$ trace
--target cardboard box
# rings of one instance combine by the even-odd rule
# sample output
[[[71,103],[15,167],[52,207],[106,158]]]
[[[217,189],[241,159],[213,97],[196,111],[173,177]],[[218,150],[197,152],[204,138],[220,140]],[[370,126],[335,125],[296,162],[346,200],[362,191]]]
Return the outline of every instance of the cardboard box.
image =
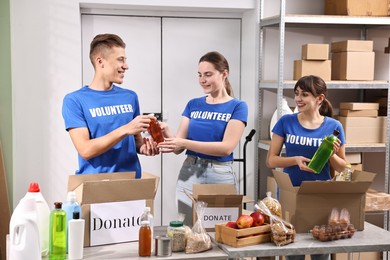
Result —
[[[347,144],[356,144],[379,143],[386,143],[386,127],[387,117],[345,117],[339,116],[338,119],[342,125],[344,129],[346,141]]]
[[[377,117],[379,112],[378,110],[356,110],[340,109],[339,115],[341,116],[356,117]]]
[[[347,152],[346,155],[346,159],[348,163],[353,164],[360,164],[362,161],[362,156],[360,152]]]
[[[388,16],[388,0],[325,0],[325,15],[339,15],[360,16]]]
[[[369,40],[346,40],[344,41],[340,41],[331,43],[331,51],[332,53],[345,52],[373,52],[373,41]]]
[[[75,191],[77,200],[81,204],[82,212],[82,218],[85,219],[85,228],[84,247],[90,246],[125,242],[138,240],[139,223],[138,219],[146,206],[150,206],[153,213],[154,198],[158,187],[159,177],[144,172],[141,179],[135,179],[135,172],[122,172],[120,173],[94,174],[70,175],[68,181],[68,191]]]
[[[339,52],[337,53],[332,53],[331,76],[332,80],[374,80],[374,72],[375,52]],[[364,64],[364,66],[361,65]]]
[[[372,189],[369,189],[366,194],[366,203],[365,210],[366,212],[371,211],[386,211],[390,210],[390,194],[384,192],[380,192]]]
[[[295,60],[294,63],[294,80],[297,80],[303,76],[311,75],[315,75],[320,77],[325,81],[329,81],[331,78],[331,61],[329,60],[322,61],[306,60]]]
[[[348,253],[342,253],[332,254],[331,260],[347,260],[351,259],[370,260],[380,260],[380,253],[378,252],[355,252],[351,253],[351,258],[348,257]]]
[[[302,182],[301,186],[295,187],[292,184],[289,175],[280,171],[272,170],[280,190],[279,198],[282,208],[282,217],[287,221],[294,225],[297,233],[306,233],[316,225],[327,224],[329,216],[333,208],[340,209],[345,208],[349,211],[351,222],[357,230],[364,230],[365,212],[364,213],[366,193],[376,175],[374,173],[359,171],[353,173],[351,182],[321,181],[306,181]]]
[[[271,192],[271,197],[277,199],[278,192],[278,188],[275,178],[272,176],[267,176],[267,192]],[[263,199],[262,197],[261,199]]]
[[[302,54],[302,60],[319,60],[323,61],[325,60],[329,60],[329,44],[306,44],[302,46],[302,51],[301,56]]]
[[[207,203],[207,207],[204,212],[202,223],[206,231],[213,232],[215,231],[215,225],[219,223],[223,223],[231,221],[236,221],[238,217],[242,214],[243,195],[236,194],[235,184],[194,184],[192,198],[194,203],[197,201],[203,201]],[[196,211],[193,205],[193,223],[194,225],[197,219]]]
[[[363,164],[359,163],[361,164],[351,164],[351,169],[354,171],[363,171]]]
[[[340,109],[355,110],[378,110],[379,108],[379,103],[358,102],[341,102],[340,105]]]
[[[218,243],[222,243],[234,247],[241,247],[263,243],[270,242],[271,240],[271,229],[269,224],[265,224],[261,226],[242,229],[237,229],[231,228],[226,226],[226,223],[215,224],[215,238]]]

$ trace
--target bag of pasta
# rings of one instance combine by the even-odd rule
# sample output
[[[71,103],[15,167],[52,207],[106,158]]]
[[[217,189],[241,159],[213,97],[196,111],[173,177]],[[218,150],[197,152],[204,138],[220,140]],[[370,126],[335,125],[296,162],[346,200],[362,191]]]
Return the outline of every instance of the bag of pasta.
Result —
[[[194,205],[197,217],[197,220],[191,230],[187,235],[187,240],[186,244],[185,253],[197,253],[206,251],[212,248],[211,239],[202,224],[202,220],[204,215],[205,208],[207,207],[207,203],[202,201],[197,201]]]
[[[282,217],[282,209],[281,205],[277,199],[272,198],[272,194],[271,192],[267,192],[266,195],[266,197],[262,200],[267,207],[273,215],[275,215],[279,217]]]
[[[296,232],[294,226],[290,223],[284,220],[278,216],[274,215],[271,211],[263,201],[260,201],[259,204],[255,204],[255,208],[260,211],[264,214],[268,216],[270,220],[271,232],[271,241],[273,241],[277,246],[281,246],[289,244],[294,242],[296,234]]]

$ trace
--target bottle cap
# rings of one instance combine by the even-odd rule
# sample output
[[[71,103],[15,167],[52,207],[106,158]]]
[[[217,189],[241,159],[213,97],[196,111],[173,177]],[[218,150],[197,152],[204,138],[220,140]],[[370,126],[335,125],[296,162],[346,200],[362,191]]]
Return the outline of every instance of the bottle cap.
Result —
[[[55,202],[54,201],[55,209],[62,209],[62,202]]]
[[[333,132],[334,137],[335,136],[337,136],[341,133],[339,131],[335,129]]]
[[[172,221],[168,224],[172,227],[179,227],[183,226],[183,222],[181,221],[174,220],[176,221]]]
[[[29,187],[28,192],[40,192],[39,184],[36,182],[32,182]]]
[[[73,219],[80,219],[80,212],[78,211],[74,211],[73,214]]]

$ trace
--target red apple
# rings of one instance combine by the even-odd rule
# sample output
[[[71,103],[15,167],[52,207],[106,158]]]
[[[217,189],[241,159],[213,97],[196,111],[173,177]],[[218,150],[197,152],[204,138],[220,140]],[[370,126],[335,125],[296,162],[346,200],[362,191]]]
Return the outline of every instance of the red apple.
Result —
[[[227,223],[226,226],[231,228],[238,229],[238,227],[236,223],[237,222],[231,221]]]
[[[257,212],[257,211],[252,213],[249,215],[253,218],[253,222],[252,226],[260,226],[264,224],[265,220],[264,216],[261,212]]]
[[[236,223],[239,229],[248,228],[252,226],[253,222],[253,218],[251,216],[247,215],[241,215],[236,221]]]

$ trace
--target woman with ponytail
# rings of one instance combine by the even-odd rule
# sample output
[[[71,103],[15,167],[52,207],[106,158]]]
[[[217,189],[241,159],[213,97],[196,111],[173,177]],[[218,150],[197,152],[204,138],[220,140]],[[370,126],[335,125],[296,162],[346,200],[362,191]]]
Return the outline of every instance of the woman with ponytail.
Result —
[[[179,213],[185,214],[185,224],[192,227],[192,202],[184,192],[192,193],[192,184],[233,184],[237,186],[237,180],[232,166],[233,158],[233,151],[238,144],[241,138],[247,123],[248,109],[246,102],[234,98],[231,85],[228,79],[229,73],[229,64],[223,55],[215,51],[207,53],[200,58],[198,65],[198,79],[205,95],[189,101],[182,114],[182,119],[175,137],[170,132],[167,125],[162,124],[165,140],[158,145],[162,153],[171,152],[178,154],[186,150],[186,157],[179,174],[176,189],[177,204]]]
[[[294,89],[295,96],[294,99],[298,109],[298,113],[285,115],[280,118],[272,130],[273,134],[266,161],[269,168],[284,168],[284,172],[289,174],[291,181],[294,186],[300,186],[302,181],[327,180],[331,179],[330,168],[340,172],[343,170],[346,164],[345,151],[345,137],[343,128],[340,122],[332,118],[333,114],[333,109],[331,104],[326,97],[327,93],[327,87],[324,81],[319,77],[310,75],[300,78],[296,83]],[[340,132],[338,141],[334,145],[334,152],[321,172],[317,174],[307,166],[325,136],[332,134],[335,129]],[[329,254],[311,255],[311,260],[322,260],[329,259]],[[287,256],[286,260],[300,260],[305,258],[305,256]],[[286,156],[280,156],[283,145],[285,145],[286,152]]]

